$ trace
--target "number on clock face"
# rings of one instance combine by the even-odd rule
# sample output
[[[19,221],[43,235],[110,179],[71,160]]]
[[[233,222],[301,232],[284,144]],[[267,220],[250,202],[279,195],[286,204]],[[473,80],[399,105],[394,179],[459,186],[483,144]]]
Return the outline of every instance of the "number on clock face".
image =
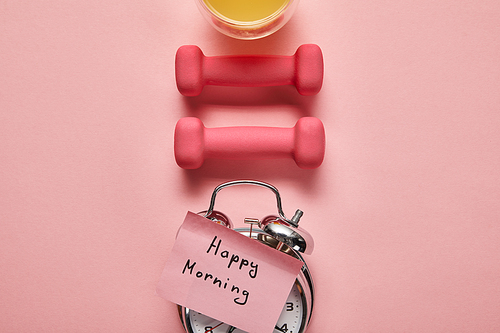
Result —
[[[274,330],[274,333],[298,333],[302,323],[303,309],[302,298],[296,283],[294,285],[283,308]],[[190,311],[190,322],[194,332],[197,333],[246,333],[246,332],[194,311]]]

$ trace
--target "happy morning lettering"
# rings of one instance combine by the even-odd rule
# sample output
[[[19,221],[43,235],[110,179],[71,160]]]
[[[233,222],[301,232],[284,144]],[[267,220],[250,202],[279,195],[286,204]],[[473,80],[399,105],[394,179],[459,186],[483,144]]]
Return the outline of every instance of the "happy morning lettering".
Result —
[[[230,283],[230,278],[228,278],[224,281],[217,277],[209,273],[194,269],[198,262],[191,262],[191,259],[187,259],[186,263],[182,271],[182,274],[191,275],[199,279],[211,284],[217,288],[224,290],[227,290],[232,293],[238,294],[238,297],[234,298],[234,302],[239,305],[245,305],[247,302],[250,294],[248,290],[241,288],[241,296],[240,293],[240,287]],[[213,239],[206,252],[207,255],[211,255],[218,256],[228,262],[227,269],[236,270],[240,272],[247,273],[250,278],[254,279],[257,277],[258,269],[258,264],[241,257],[237,254],[231,253],[227,250],[221,250],[222,239],[218,239],[217,234]]]

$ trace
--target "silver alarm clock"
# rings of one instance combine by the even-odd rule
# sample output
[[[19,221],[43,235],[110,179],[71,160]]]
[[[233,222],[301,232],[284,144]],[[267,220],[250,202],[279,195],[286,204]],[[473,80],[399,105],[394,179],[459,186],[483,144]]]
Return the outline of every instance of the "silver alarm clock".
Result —
[[[221,184],[214,189],[208,210],[199,213],[209,220],[232,229],[232,223],[226,215],[214,209],[216,195],[223,188],[236,185],[256,185],[270,189],[275,193],[277,202],[278,215],[270,215],[261,220],[247,218],[244,222],[251,226],[244,228],[238,228],[234,230],[261,243],[271,247],[300,260],[304,263],[285,302],[280,316],[275,326],[273,333],[301,333],[305,332],[311,318],[314,300],[314,289],[311,274],[301,254],[310,254],[314,246],[313,240],[310,234],[298,226],[303,211],[297,210],[292,219],[287,219],[283,212],[279,192],[275,187],[267,183],[251,180],[238,180]],[[244,331],[185,307],[178,306],[179,315],[186,333],[246,333]]]

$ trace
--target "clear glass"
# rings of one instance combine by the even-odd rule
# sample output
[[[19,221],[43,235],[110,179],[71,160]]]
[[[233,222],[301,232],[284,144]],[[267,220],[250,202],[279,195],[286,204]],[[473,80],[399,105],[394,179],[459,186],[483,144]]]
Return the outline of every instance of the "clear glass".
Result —
[[[283,5],[278,9],[272,13],[262,18],[246,20],[238,17],[232,18],[224,15],[212,6],[210,0],[195,0],[201,12],[205,18],[215,29],[228,36],[238,39],[250,40],[262,38],[275,32],[285,25],[289,20],[293,14],[298,4],[299,0],[287,0],[283,1]]]

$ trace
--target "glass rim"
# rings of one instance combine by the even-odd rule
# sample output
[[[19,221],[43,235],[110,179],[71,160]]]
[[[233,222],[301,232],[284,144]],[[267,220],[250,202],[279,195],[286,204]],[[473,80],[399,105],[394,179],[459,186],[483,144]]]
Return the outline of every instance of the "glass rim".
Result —
[[[202,7],[206,11],[222,22],[228,25],[247,28],[253,28],[265,25],[274,20],[286,11],[291,5],[293,3],[299,0],[288,0],[285,5],[281,7],[276,11],[270,15],[261,19],[252,21],[242,21],[231,19],[225,16],[218,12],[214,9],[209,8],[205,2],[205,0],[196,0]]]

